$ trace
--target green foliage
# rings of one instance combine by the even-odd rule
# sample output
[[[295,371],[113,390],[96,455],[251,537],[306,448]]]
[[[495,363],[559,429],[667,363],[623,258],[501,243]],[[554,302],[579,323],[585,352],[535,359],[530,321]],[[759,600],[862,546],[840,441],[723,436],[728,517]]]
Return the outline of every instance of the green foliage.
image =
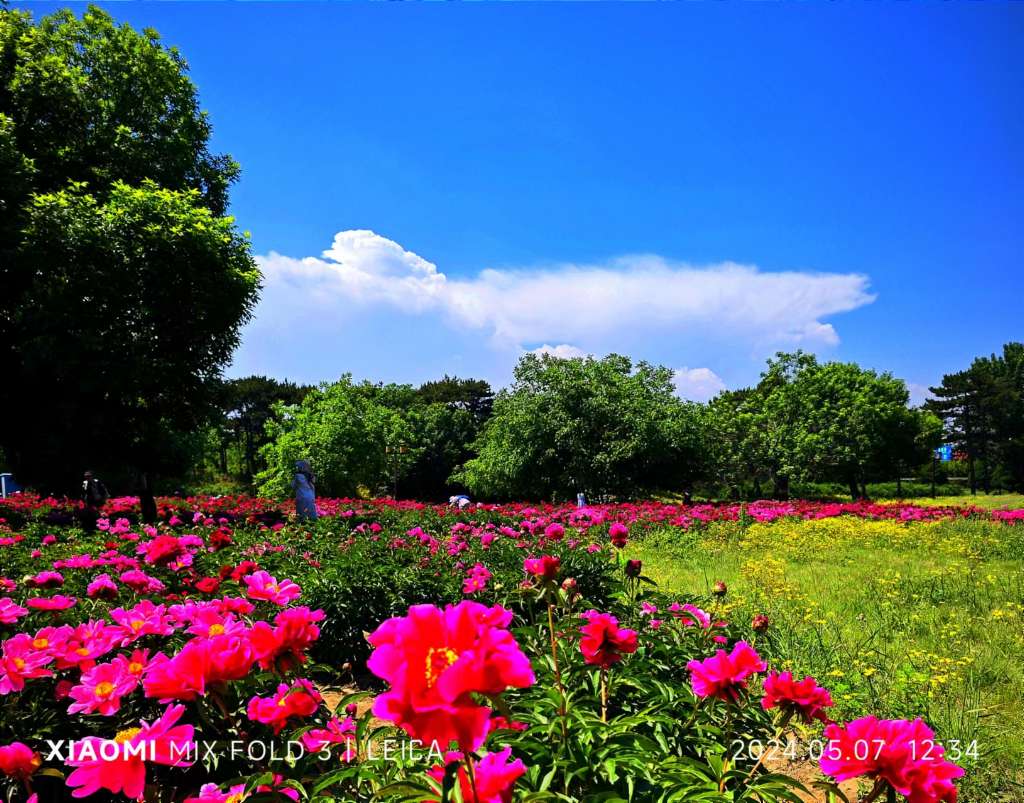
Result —
[[[267,467],[255,477],[262,493],[277,496],[287,493],[296,459],[309,458],[318,477],[319,494],[357,496],[361,491],[394,492],[397,484],[402,495],[423,499],[445,499],[450,489],[449,474],[471,456],[470,448],[490,410],[490,388],[484,381],[449,378],[414,389],[411,385],[354,383],[348,374],[337,382],[309,392],[298,405],[279,404],[266,420],[266,444],[260,453]]]
[[[700,454],[697,406],[681,401],[674,395],[671,370],[641,362],[634,367],[628,358],[613,354],[603,359],[564,359],[527,354],[515,369],[515,384],[495,398],[494,411],[476,444],[478,455],[455,477],[476,493],[496,497],[567,498],[579,491],[595,494],[635,494],[649,489],[677,487],[698,475]]]
[[[993,485],[1024,490],[1024,343],[1005,344],[1002,353],[976,359],[967,370],[943,376],[942,384],[930,389],[935,397],[925,405],[944,420],[947,438],[967,456],[969,476],[972,491],[976,490],[980,474],[981,485],[987,492]]]
[[[267,423],[276,417],[275,405],[279,403],[285,405],[299,404],[311,388],[263,376],[250,376],[245,378],[226,380],[221,384],[217,404],[217,421],[212,427],[216,465],[221,476],[232,474],[235,478],[250,480],[259,471],[266,468],[260,457],[260,451],[267,442]]]
[[[239,171],[233,160],[209,152],[210,127],[180,54],[162,46],[156,33],[116,25],[106,13],[92,6],[79,18],[64,10],[35,23],[26,12],[0,9],[0,211],[0,346],[5,375],[0,385],[0,443],[22,479],[64,489],[89,461],[151,470],[171,469],[159,461],[188,460],[194,450],[178,448],[208,413],[214,380],[229,360],[254,303],[260,280],[246,241],[225,213],[228,187]]]
[[[813,356],[800,352],[776,355],[755,388],[720,394],[708,405],[705,420],[718,481],[735,488],[752,479],[758,489],[761,482],[770,482],[776,495],[787,495],[791,481],[819,481],[844,483],[854,497],[863,495],[868,479],[892,477],[902,469],[922,463],[940,439],[940,424],[933,414],[908,408],[908,393],[902,380],[848,363],[818,363]]]
[[[415,457],[413,449],[414,432],[396,400],[412,388],[398,386],[378,387],[368,383],[354,384],[349,374],[337,382],[310,391],[299,406],[278,407],[280,420],[269,420],[267,432],[271,439],[261,452],[268,467],[256,477],[262,495],[281,496],[288,493],[296,459],[309,459],[316,475],[318,493],[337,496],[357,496],[361,488],[373,490],[382,489],[408,469]]]

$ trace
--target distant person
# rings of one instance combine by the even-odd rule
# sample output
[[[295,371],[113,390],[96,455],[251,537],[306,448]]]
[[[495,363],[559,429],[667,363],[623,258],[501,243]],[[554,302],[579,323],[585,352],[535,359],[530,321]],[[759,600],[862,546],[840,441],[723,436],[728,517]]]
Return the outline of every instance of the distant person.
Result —
[[[315,499],[315,476],[308,461],[300,460],[295,462],[295,473],[291,484],[296,496],[296,512],[299,519],[305,521],[314,521],[318,518]]]
[[[83,475],[82,490],[82,499],[84,506],[80,515],[80,519],[83,529],[88,532],[95,531],[101,508],[109,498],[109,494],[105,485],[102,480],[95,476],[91,470],[86,470]]]
[[[462,494],[449,497],[449,506],[456,507],[461,511],[471,504],[470,498],[467,495]]]

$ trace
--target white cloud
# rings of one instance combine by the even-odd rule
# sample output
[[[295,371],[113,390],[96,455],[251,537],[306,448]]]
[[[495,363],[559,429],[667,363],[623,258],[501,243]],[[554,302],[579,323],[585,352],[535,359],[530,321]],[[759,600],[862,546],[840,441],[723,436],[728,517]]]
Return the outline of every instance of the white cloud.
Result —
[[[536,355],[548,355],[562,359],[568,359],[586,357],[587,353],[581,349],[570,344],[561,344],[554,346],[545,344],[529,352]]]
[[[392,241],[367,230],[351,230],[336,233],[332,246],[322,253],[322,258],[308,257],[297,259],[273,252],[255,258],[264,274],[265,295],[273,303],[277,294],[303,293],[311,303],[341,308],[350,304],[389,303],[412,312],[422,311],[436,305],[445,288],[446,277],[437,271],[436,266]]]
[[[684,367],[675,370],[673,379],[678,395],[685,399],[702,402],[707,401],[726,388],[724,381],[714,372],[707,367],[691,368]]]
[[[724,262],[700,267],[654,255],[623,256],[600,264],[559,264],[533,269],[484,269],[474,275],[448,276],[429,260],[370,230],[340,231],[321,256],[292,257],[273,252],[256,258],[264,276],[264,291],[254,319],[246,330],[238,366],[259,365],[267,352],[324,352],[325,372],[349,365],[356,346],[383,354],[405,344],[479,353],[482,347],[506,360],[540,342],[540,350],[566,357],[615,351],[643,356],[657,351],[665,359],[723,358],[710,352],[718,346],[757,360],[777,349],[800,346],[810,350],[835,345],[839,337],[827,317],[872,303],[867,277],[862,275],[789,271],[765,272],[755,266]],[[392,332],[393,344],[369,343],[370,328]],[[687,381],[714,384],[711,373]]]

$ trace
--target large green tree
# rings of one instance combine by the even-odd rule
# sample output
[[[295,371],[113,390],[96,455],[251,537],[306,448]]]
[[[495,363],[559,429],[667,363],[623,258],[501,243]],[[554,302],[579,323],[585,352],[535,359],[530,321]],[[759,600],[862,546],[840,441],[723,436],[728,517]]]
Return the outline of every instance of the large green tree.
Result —
[[[203,422],[214,399],[215,381],[238,343],[238,330],[252,312],[260,279],[247,242],[226,215],[228,187],[239,173],[236,163],[209,150],[210,128],[180,54],[162,46],[156,33],[115,24],[105,12],[90,6],[80,19],[64,10],[35,23],[26,12],[0,9],[0,359],[5,376],[0,385],[0,444],[23,479],[62,488],[88,463],[151,470],[161,468],[176,442]]]
[[[276,496],[288,494],[296,460],[308,459],[317,477],[317,492],[324,495],[355,496],[364,491],[382,494],[407,472],[418,454],[414,431],[405,412],[407,403],[416,393],[411,386],[384,386],[353,382],[350,375],[344,375],[338,382],[311,390],[298,405],[278,405],[276,416],[267,422],[269,441],[262,451],[267,468],[256,477],[261,493]]]
[[[715,477],[733,489],[752,482],[755,494],[760,492],[762,482],[770,482],[775,496],[787,496],[791,480],[844,483],[854,497],[866,494],[865,484],[872,479],[888,479],[925,460],[939,439],[940,425],[932,414],[909,408],[906,384],[887,373],[880,374],[851,363],[832,362],[821,364],[811,355],[799,351],[791,354],[781,353],[771,360],[756,387],[722,394],[709,404],[706,417]]]
[[[945,422],[947,438],[967,457],[969,477],[972,493],[980,486],[988,492],[994,481],[1016,488],[1024,488],[1024,343],[1012,342],[1005,345],[1001,353],[975,359],[968,369],[945,375],[940,385],[931,389],[934,397],[925,404]],[[977,467],[980,463],[980,478]]]
[[[492,414],[475,446],[479,454],[455,477],[477,494],[493,497],[568,498],[577,493],[630,495],[657,488],[677,488],[693,479],[699,471],[700,450],[697,406],[681,401],[674,393],[671,370],[641,362],[634,366],[628,358],[614,354],[602,359],[563,359],[529,354],[516,367],[514,385],[496,396]]]
[[[217,406],[218,415],[212,426],[217,452],[217,469],[223,476],[233,470],[239,478],[250,481],[254,475],[265,467],[260,456],[260,451],[267,442],[267,423],[275,417],[277,406],[299,404],[312,387],[263,376],[255,375],[223,381],[219,389]]]

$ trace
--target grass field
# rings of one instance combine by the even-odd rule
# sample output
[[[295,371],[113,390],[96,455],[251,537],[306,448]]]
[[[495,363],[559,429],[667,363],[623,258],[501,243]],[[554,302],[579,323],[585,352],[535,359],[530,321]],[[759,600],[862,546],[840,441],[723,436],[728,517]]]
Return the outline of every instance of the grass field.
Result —
[[[945,506],[966,506],[971,505],[988,510],[1003,509],[1019,509],[1024,508],[1024,494],[996,494],[990,495],[978,494],[974,496],[967,495],[963,496],[951,496],[931,498],[918,498],[913,500],[915,504]]]
[[[635,544],[630,556],[644,561],[645,572],[663,588],[684,593],[706,593],[719,578],[727,583],[730,618],[739,619],[766,612],[772,623],[758,647],[779,658],[796,672],[812,674],[833,690],[838,719],[874,713],[887,717],[925,717],[951,753],[958,753],[967,770],[961,802],[1024,801],[1024,528],[974,520],[909,523],[840,518],[760,524],[719,523],[686,532],[657,530]],[[995,507],[1021,504],[1021,497],[1001,497]],[[995,502],[996,497],[979,497],[973,501]]]

